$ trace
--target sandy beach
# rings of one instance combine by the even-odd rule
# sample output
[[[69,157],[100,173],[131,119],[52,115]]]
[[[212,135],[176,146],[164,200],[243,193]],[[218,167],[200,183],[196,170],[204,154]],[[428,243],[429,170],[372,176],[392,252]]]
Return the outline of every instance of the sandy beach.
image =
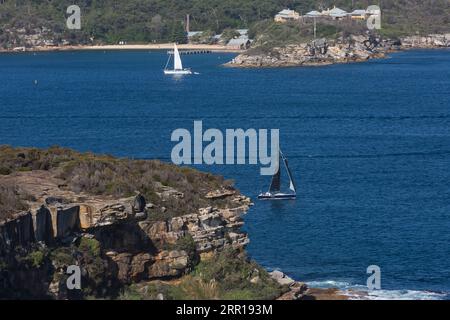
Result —
[[[85,50],[155,50],[169,50],[173,48],[173,43],[165,43],[161,44],[137,44],[115,45],[102,45],[88,46],[84,45],[68,46],[39,46],[31,48],[16,48],[9,50],[0,50],[0,52],[32,52],[55,51]],[[192,50],[218,52],[235,52],[239,53],[244,51],[242,50],[232,49],[226,46],[222,45],[215,45],[193,44],[181,44],[177,46],[181,50]]]

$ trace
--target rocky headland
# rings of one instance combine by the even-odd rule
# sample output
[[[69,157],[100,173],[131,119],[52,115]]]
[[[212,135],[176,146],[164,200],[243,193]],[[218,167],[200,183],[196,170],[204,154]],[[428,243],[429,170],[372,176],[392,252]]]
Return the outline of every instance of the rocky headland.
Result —
[[[242,195],[227,181],[212,175],[155,161],[128,160],[90,154],[80,154],[70,150],[55,147],[47,150],[4,147],[0,151],[0,299],[275,299],[295,299],[314,298],[306,285],[295,281],[278,271],[269,273],[245,256],[245,247],[249,241],[247,234],[241,231],[242,218],[252,204],[250,199]],[[69,266],[79,266],[82,274],[82,289],[70,291],[66,284],[69,275],[67,271]]]
[[[265,49],[261,49],[257,47],[239,55],[224,65],[230,67],[256,68],[265,67],[283,67],[306,66],[319,66],[342,63],[361,62],[371,59],[384,58],[387,53],[404,49],[423,48],[443,48],[450,47],[450,34],[437,34],[425,36],[411,36],[396,40],[388,39],[384,40],[363,36],[352,36],[347,39],[330,40],[324,39],[320,39],[307,43],[292,44]]]

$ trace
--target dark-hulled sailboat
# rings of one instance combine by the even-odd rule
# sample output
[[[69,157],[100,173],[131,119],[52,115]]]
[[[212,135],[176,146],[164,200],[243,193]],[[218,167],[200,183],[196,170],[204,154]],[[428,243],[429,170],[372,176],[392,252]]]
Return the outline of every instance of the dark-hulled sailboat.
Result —
[[[260,194],[257,199],[264,200],[296,200],[296,188],[294,180],[291,172],[289,168],[287,159],[285,158],[283,154],[280,149],[279,154],[279,160],[282,160],[286,169],[290,182],[289,188],[291,192],[289,193],[285,193],[281,192],[281,180],[280,161],[278,161],[278,168],[277,172],[273,175],[270,187],[268,192]]]

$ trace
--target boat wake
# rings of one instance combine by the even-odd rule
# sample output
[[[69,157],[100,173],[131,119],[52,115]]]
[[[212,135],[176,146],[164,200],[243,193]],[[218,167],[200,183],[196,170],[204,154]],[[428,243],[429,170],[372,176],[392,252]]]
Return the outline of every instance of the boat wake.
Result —
[[[324,280],[326,281],[317,281],[305,282],[309,287],[316,288],[321,288],[325,289],[330,288],[338,288],[344,295],[348,296],[350,300],[450,300],[450,293],[434,292],[430,291],[408,290],[378,290],[368,291],[367,287],[362,285],[355,285],[345,281]]]

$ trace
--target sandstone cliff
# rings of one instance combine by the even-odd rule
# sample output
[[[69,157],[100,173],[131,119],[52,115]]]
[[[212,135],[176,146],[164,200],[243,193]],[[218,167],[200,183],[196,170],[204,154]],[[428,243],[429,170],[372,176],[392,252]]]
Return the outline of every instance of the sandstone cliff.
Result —
[[[6,175],[0,175],[0,185],[16,185],[18,193],[27,194],[27,211],[12,214],[0,222],[0,297],[9,298],[17,296],[23,298],[78,298],[82,296],[67,291],[65,271],[70,264],[80,265],[83,273],[83,280],[89,288],[88,294],[95,296],[113,295],[118,288],[142,281],[177,278],[190,272],[199,261],[228,248],[238,249],[245,247],[249,240],[246,234],[240,230],[243,223],[242,218],[251,204],[250,200],[228,185],[224,185],[216,189],[204,188],[197,201],[210,205],[193,210],[188,208],[184,214],[179,210],[176,215],[169,211],[170,204],[186,197],[186,191],[158,183],[151,201],[138,192],[134,196],[124,197],[76,191],[68,186],[68,181],[61,177],[61,168],[50,170],[12,171]]]
[[[156,209],[154,204],[148,204],[141,210],[135,207],[136,197],[117,199],[80,195],[58,189],[58,182],[45,171],[34,171],[10,176],[6,178],[27,183],[22,185],[29,193],[33,192],[34,199],[30,204],[31,211],[18,214],[0,224],[0,255],[5,257],[17,248],[33,248],[37,245],[55,247],[65,243],[75,243],[82,238],[95,239],[100,243],[104,256],[117,270],[116,278],[120,283],[127,284],[142,280],[178,277],[188,272],[193,253],[176,247],[178,241],[188,236],[192,238],[195,244],[195,254],[203,255],[210,254],[228,247],[244,247],[248,242],[247,235],[239,230],[243,223],[241,216],[249,209],[250,199],[235,193],[226,193],[235,205],[229,208],[220,209],[213,206],[202,208],[198,211],[160,221],[151,221],[152,210]],[[52,279],[47,293],[57,298],[65,298],[58,288],[65,286],[62,282],[65,278],[61,277],[60,281]],[[1,290],[21,290],[21,286],[31,284],[18,281],[4,286]],[[225,193],[218,191],[217,197],[223,197]],[[15,271],[9,271],[5,277],[10,277]],[[54,274],[60,278],[62,272]],[[9,292],[3,291],[4,296]]]

